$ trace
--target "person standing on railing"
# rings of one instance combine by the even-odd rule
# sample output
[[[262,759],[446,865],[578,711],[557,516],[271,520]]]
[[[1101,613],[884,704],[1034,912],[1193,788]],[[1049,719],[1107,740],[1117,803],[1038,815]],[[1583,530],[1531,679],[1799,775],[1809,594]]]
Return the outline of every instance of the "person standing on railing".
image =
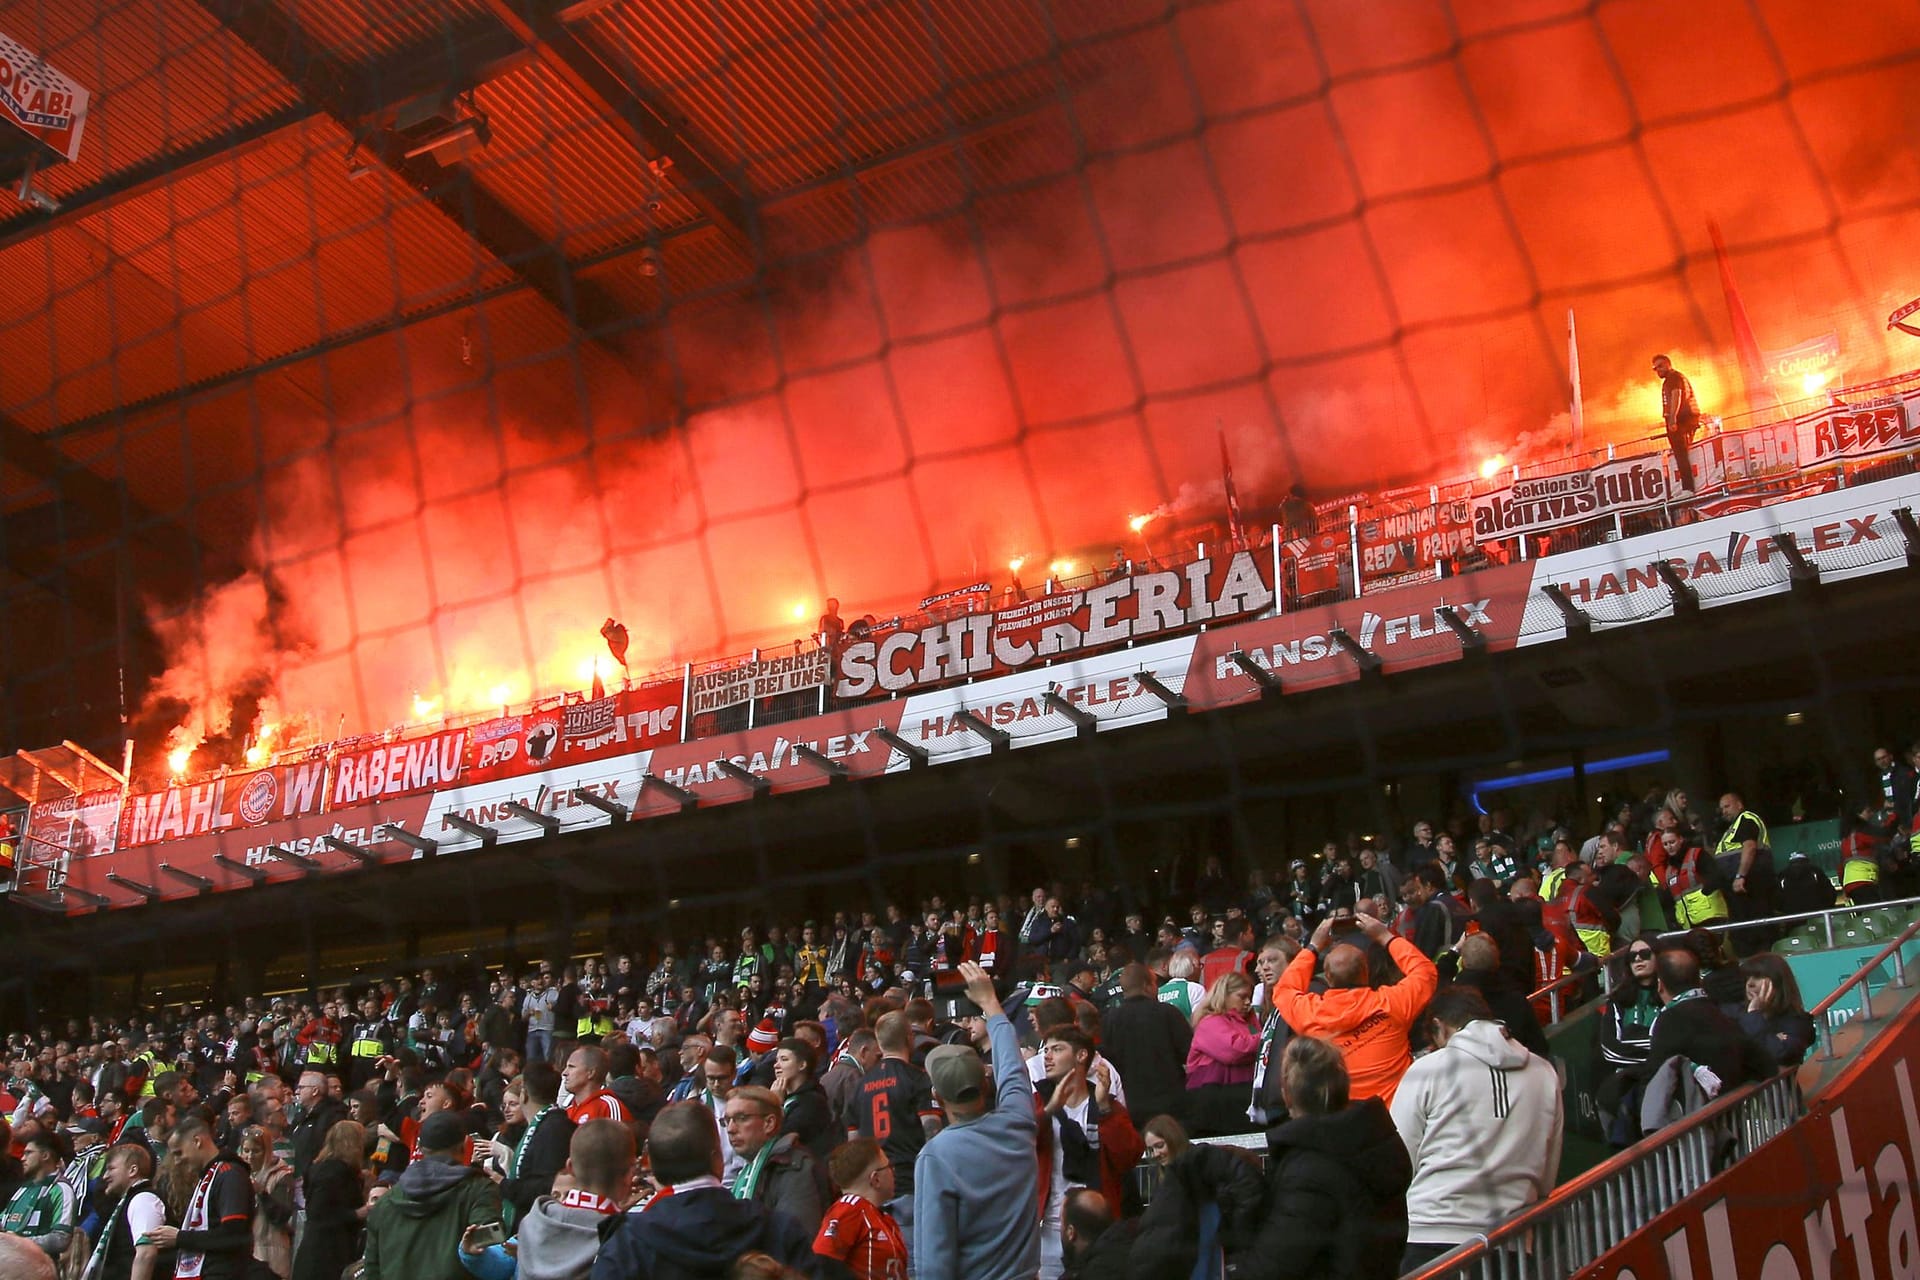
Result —
[[[1439,990],[1425,1013],[1426,1029],[1435,1049],[1411,1065],[1394,1097],[1390,1113],[1415,1169],[1407,1194],[1408,1242],[1400,1264],[1403,1272],[1422,1266],[1467,1240],[1484,1234],[1551,1192],[1558,1168],[1564,1125],[1559,1077],[1551,1062],[1531,1052],[1508,1033],[1476,989],[1454,985]]]
[[[1662,408],[1665,432],[1674,457],[1682,493],[1691,495],[1696,488],[1690,458],[1690,448],[1693,436],[1699,425],[1700,411],[1696,393],[1689,379],[1673,366],[1668,356],[1661,354],[1653,357],[1652,368],[1662,385]]]

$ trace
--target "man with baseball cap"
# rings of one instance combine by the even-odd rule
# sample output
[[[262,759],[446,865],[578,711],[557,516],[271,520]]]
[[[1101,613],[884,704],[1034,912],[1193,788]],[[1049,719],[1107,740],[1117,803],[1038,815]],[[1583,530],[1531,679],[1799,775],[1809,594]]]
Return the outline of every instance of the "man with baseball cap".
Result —
[[[986,1015],[994,1065],[993,1093],[988,1094],[985,1064],[970,1045],[941,1045],[930,1050],[925,1063],[935,1097],[948,1114],[948,1125],[921,1150],[915,1165],[913,1260],[917,1280],[1029,1280],[1040,1270],[1040,1250],[1034,1089],[1018,1047],[1016,1034],[999,1001],[989,974],[971,962],[959,965],[968,997]]]

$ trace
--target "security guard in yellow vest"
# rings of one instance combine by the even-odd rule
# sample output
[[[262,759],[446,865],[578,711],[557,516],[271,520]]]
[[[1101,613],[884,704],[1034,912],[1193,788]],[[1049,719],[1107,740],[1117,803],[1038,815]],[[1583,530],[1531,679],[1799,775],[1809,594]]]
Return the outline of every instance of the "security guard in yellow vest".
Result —
[[[614,1021],[607,1001],[596,999],[583,999],[580,1005],[580,1011],[576,1021],[575,1039],[584,1043],[598,1043],[614,1032]]]
[[[379,1072],[378,1061],[392,1053],[391,1024],[381,1017],[377,1000],[369,996],[361,1002],[360,1016],[349,1045],[349,1078],[351,1087],[356,1089],[366,1086]]]
[[[1773,867],[1767,827],[1757,815],[1746,809],[1740,795],[1730,792],[1720,798],[1719,813],[1728,824],[1714,851],[1714,858],[1735,893],[1747,896],[1762,908],[1772,903],[1777,882]]]
[[[1605,959],[1612,951],[1612,933],[1603,911],[1590,893],[1590,877],[1582,877],[1580,881],[1573,883],[1568,906],[1568,919],[1583,948],[1596,958]]]
[[[155,1077],[165,1068],[159,1060],[154,1043],[150,1042],[148,1046],[129,1060],[129,1077],[140,1077],[142,1083],[138,1096],[142,1098],[152,1097],[155,1093]]]
[[[1725,894],[1721,891],[1719,871],[1713,860],[1680,829],[1671,829],[1661,833],[1665,855],[1665,886],[1674,902],[1676,922],[1686,928],[1722,923],[1730,918],[1731,913]]]

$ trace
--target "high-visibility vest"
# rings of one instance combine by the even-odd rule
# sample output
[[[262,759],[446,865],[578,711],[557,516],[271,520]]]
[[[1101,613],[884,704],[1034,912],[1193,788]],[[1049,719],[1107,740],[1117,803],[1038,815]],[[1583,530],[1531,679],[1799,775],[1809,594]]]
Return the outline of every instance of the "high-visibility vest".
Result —
[[[1551,902],[1555,900],[1564,881],[1566,872],[1564,868],[1556,868],[1548,871],[1543,878],[1539,890],[1539,896],[1543,902]]]
[[[146,1064],[142,1076],[143,1082],[140,1097],[153,1097],[155,1092],[155,1077],[161,1069],[157,1059],[150,1050],[143,1050],[130,1060],[130,1067],[142,1063]]]
[[[614,1028],[612,1017],[603,1011],[597,1015],[589,1012],[578,1015],[575,1039],[585,1039],[593,1037],[604,1037],[611,1034]]]
[[[1691,927],[1726,919],[1731,915],[1724,892],[1707,892],[1698,870],[1699,860],[1705,854],[1693,849],[1678,864],[1669,864],[1669,887],[1675,899],[1675,909],[1681,925]]]
[[[1769,834],[1766,825],[1758,816],[1750,811],[1742,811],[1722,836],[1714,852],[1716,858],[1740,852],[1742,842],[1735,839],[1735,833],[1740,827],[1743,819],[1752,818],[1758,829],[1758,844],[1764,848],[1769,846]]]
[[[337,1043],[317,1038],[307,1045],[305,1062],[309,1065],[333,1065],[337,1060]]]
[[[1877,883],[1879,879],[1878,860],[1870,856],[1850,857],[1842,864],[1842,883],[1844,887],[1851,887],[1855,885]]]
[[[374,1060],[386,1055],[387,1049],[385,1038],[381,1035],[377,1025],[364,1025],[357,1030],[350,1047],[350,1054],[353,1058]]]
[[[1575,885],[1569,902],[1568,917],[1574,932],[1585,950],[1594,956],[1604,958],[1610,954],[1612,945],[1611,933],[1600,918],[1600,911],[1590,903],[1585,886]],[[1583,921],[1583,910],[1589,918]]]

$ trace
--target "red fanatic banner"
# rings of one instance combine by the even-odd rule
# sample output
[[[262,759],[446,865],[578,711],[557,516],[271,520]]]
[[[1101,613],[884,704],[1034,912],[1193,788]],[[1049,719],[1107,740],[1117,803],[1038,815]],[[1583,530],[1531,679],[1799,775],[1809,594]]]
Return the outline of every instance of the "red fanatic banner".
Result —
[[[110,872],[156,890],[163,900],[195,897],[203,888],[186,876],[208,881],[215,892],[252,886],[256,877],[231,865],[255,869],[271,881],[294,880],[307,874],[306,869],[279,856],[278,849],[318,862],[322,875],[360,868],[360,860],[325,843],[328,835],[390,861],[415,856],[412,850],[383,830],[389,824],[419,833],[430,797],[412,796],[339,814],[310,815],[253,828],[237,828],[168,840],[162,844],[117,851],[110,856],[73,859],[67,880],[74,886],[109,898],[113,906],[135,906],[145,901],[138,891],[106,879]],[[69,900],[69,910],[85,910],[83,904]]]
[[[1920,1046],[1920,1012],[1909,1006],[1898,1025],[1817,1098],[1806,1118],[1640,1230],[1579,1275],[1597,1280],[1791,1280],[1911,1276],[1920,1260],[1920,1234],[1915,1208],[1920,1179],[1920,1122],[1908,1059]]]
[[[1279,678],[1286,692],[1358,679],[1359,664],[1332,634],[1337,628],[1382,662],[1388,673],[1452,661],[1462,653],[1461,639],[1439,617],[1438,609],[1451,605],[1463,623],[1483,636],[1490,651],[1514,648],[1524,614],[1534,567],[1517,564],[1285,614],[1279,617],[1210,630],[1197,638],[1183,693],[1197,711],[1258,699],[1262,688],[1229,656],[1236,650]]]
[[[461,783],[496,781],[535,774],[557,765],[583,763],[643,750],[678,737],[681,691],[679,681],[650,683],[600,699],[541,712],[503,717],[470,728],[466,764]]]
[[[709,803],[731,802],[749,794],[749,785],[729,774],[720,764],[722,760],[768,781],[775,791],[799,790],[828,783],[830,775],[800,752],[803,747],[845,767],[852,778],[871,777],[887,772],[893,750],[875,734],[876,728],[898,731],[904,700],[894,699],[862,711],[843,711],[778,725],[655,748],[646,772]],[[632,813],[637,818],[677,811],[677,803],[654,788],[645,788]]]
[[[1043,659],[1057,659],[1135,639],[1159,636],[1205,622],[1254,614],[1272,605],[1273,591],[1259,557],[1241,550],[1223,562],[1213,558],[1193,561],[1180,569],[1134,574],[1094,587],[1051,596],[991,614],[978,614],[847,644],[838,656],[836,696],[849,699],[897,692],[963,678],[1019,670]]]
[[[329,810],[370,801],[419,793],[459,782],[464,761],[467,729],[456,729],[336,756],[327,804]]]
[[[120,845],[125,848],[239,827],[250,827],[297,816],[321,812],[325,791],[325,760],[312,760],[230,775],[194,784],[168,787],[162,791],[128,796],[121,816]]]

